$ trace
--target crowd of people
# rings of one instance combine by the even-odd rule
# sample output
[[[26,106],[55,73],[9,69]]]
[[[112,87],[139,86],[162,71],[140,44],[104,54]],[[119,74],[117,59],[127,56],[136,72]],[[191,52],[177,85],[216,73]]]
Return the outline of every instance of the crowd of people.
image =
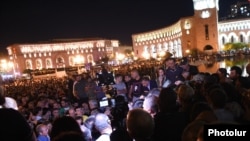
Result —
[[[16,80],[12,82],[8,82],[1,81],[0,93],[0,137],[2,141],[15,141],[19,140],[26,141],[134,141],[161,141],[165,140],[174,141],[203,141],[203,126],[207,124],[250,124],[250,77],[243,77],[242,75],[243,69],[237,66],[232,66],[229,73],[225,68],[219,68],[215,73],[200,72],[196,66],[190,65],[188,58],[183,57],[179,62],[174,58],[167,58],[160,67],[143,72],[137,68],[133,68],[126,72],[122,72],[116,71],[115,75],[110,74],[105,67],[94,75],[88,73],[73,75],[61,78],[52,78],[21,80]],[[250,76],[250,63],[245,69]],[[152,78],[152,72],[157,74]]]

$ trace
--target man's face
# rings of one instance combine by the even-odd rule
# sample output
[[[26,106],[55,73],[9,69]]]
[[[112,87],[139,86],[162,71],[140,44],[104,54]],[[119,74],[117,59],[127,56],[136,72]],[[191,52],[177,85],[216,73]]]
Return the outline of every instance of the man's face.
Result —
[[[54,110],[52,113],[54,117],[59,117],[59,110]]]
[[[238,76],[235,70],[231,70],[229,76],[229,78],[234,79],[236,79]]]
[[[131,76],[134,80],[137,76],[137,72],[133,71],[131,72]]]
[[[75,115],[82,116],[83,114],[82,109],[81,108],[77,108],[75,112],[77,114]]]
[[[172,60],[168,60],[167,62],[169,63],[167,63],[170,68],[174,69],[175,67],[175,62]]]
[[[120,83],[122,81],[122,77],[118,77],[114,80],[118,83]]]
[[[128,76],[125,76],[125,81],[127,82],[131,80],[132,79]]]
[[[77,81],[81,80],[81,76],[77,76],[76,79]]]
[[[146,87],[149,85],[149,81],[145,80],[143,80],[142,83],[143,86]]]

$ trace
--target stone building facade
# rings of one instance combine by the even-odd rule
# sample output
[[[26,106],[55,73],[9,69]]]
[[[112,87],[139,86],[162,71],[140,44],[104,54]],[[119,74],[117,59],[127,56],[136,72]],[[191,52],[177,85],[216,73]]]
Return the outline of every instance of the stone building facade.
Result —
[[[15,44],[7,47],[9,58],[13,61],[13,65],[14,72],[22,73],[26,69],[36,70],[44,69],[57,68],[61,68],[79,66],[89,63],[92,64],[101,59],[114,53],[115,48],[119,48],[119,40],[93,39],[88,39],[90,40],[69,41],[65,41],[45,43],[23,44]]]
[[[194,15],[189,17],[183,17],[175,23],[169,26],[151,31],[147,31],[142,33],[137,33],[132,35],[133,48],[135,55],[139,58],[147,58],[151,57],[155,58],[160,56],[167,51],[171,53],[176,57],[180,57],[189,55],[191,49],[196,49],[200,51],[204,51],[205,47],[209,46],[213,48],[212,52],[217,52],[222,50],[225,43],[230,42],[239,42],[250,43],[250,19],[238,20],[222,21],[218,21],[219,0],[193,0],[194,6]]]

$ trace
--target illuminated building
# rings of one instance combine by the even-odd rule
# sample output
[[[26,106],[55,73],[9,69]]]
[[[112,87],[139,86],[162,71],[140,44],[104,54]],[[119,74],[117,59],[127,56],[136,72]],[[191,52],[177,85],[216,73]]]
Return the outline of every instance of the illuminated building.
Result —
[[[61,68],[78,66],[83,65],[87,63],[92,63],[92,64],[101,59],[112,54],[113,54],[113,49],[119,47],[119,40],[94,39],[88,40],[65,41],[46,43],[22,44],[15,44],[7,47],[8,53],[10,58],[13,62],[14,67],[14,71],[22,73],[23,70],[28,69],[35,70],[55,68]]]
[[[242,42],[246,43],[250,42],[250,19],[233,20],[223,21],[218,21],[219,0],[193,0],[194,6],[194,15],[189,17],[183,17],[175,23],[169,26],[151,31],[147,31],[142,33],[133,34],[132,36],[133,48],[135,56],[139,58],[147,58],[151,57],[155,58],[160,55],[160,53],[168,51],[174,55],[174,57],[180,57],[189,55],[190,51],[196,49],[200,51],[204,51],[208,46],[213,49],[209,51],[217,52],[222,50],[225,43],[232,42]]]

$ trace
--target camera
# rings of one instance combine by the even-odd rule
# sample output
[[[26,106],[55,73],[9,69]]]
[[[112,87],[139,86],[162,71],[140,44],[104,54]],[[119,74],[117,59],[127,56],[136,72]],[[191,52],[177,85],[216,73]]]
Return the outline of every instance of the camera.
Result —
[[[107,97],[102,98],[99,102],[99,108],[108,107],[115,107],[116,103],[115,99],[111,98],[112,99],[108,99]]]

